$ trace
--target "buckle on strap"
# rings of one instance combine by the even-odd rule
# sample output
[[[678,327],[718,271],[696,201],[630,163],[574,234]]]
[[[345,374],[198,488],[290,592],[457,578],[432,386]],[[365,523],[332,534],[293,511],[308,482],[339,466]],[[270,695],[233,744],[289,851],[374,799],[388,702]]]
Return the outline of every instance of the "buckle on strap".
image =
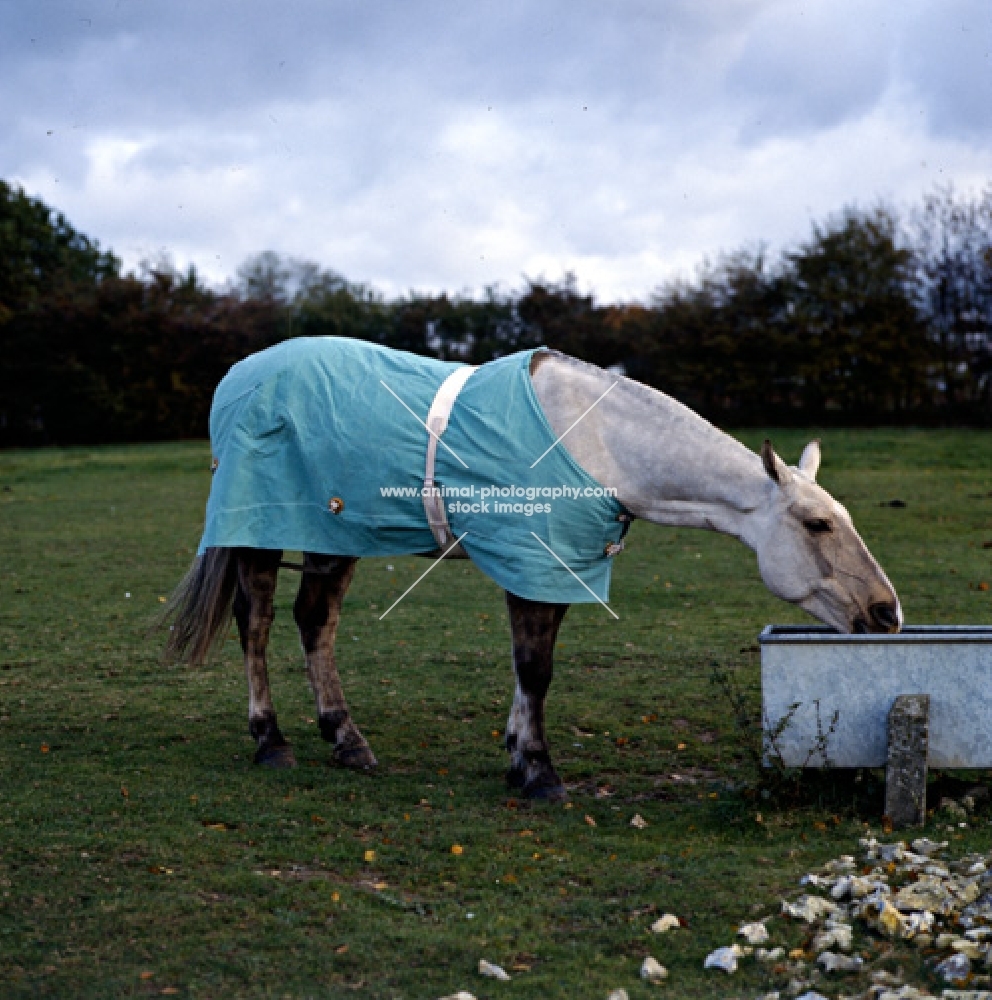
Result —
[[[615,543],[608,543],[603,550],[606,557],[613,557],[625,549],[625,539],[635,515],[624,509],[617,517],[617,521],[622,525],[619,541]]]

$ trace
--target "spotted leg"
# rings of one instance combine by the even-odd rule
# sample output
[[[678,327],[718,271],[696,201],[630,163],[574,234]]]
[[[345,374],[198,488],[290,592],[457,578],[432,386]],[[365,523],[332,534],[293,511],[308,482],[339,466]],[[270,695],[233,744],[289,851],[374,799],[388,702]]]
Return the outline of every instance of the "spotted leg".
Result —
[[[564,786],[552,764],[544,724],[544,701],[552,679],[554,643],[561,623],[568,609],[568,604],[554,604],[530,601],[507,592],[506,597],[512,637],[513,660],[517,683],[506,731],[506,745],[511,757],[511,764],[506,776],[509,787],[520,788],[527,797],[558,800],[566,798]]]
[[[274,613],[274,598],[281,550],[238,549],[238,578],[233,607],[243,651],[249,692],[249,732],[256,742],[255,763],[276,767],[293,767],[296,762],[291,749],[278,727],[270,693],[266,661],[266,649]]]
[[[335,662],[335,641],[342,601],[354,574],[358,558],[326,556],[304,553],[305,569],[294,608],[294,613],[305,655],[309,682],[315,698],[321,735],[327,741],[333,743],[335,760],[343,766],[359,769],[371,769],[377,767],[377,761],[364,737],[351,718]]]

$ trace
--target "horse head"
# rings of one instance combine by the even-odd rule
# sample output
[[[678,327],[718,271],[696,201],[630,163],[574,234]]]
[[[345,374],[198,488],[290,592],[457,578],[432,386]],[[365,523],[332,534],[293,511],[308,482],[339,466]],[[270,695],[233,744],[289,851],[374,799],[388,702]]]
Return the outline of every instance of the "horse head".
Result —
[[[774,595],[801,607],[820,620],[842,632],[898,632],[903,622],[902,608],[894,588],[856,530],[847,510],[814,481],[820,462],[819,441],[813,441],[804,449],[797,468],[785,464],[766,439],[761,450],[762,465],[773,483],[770,503],[758,513],[760,526],[755,539],[760,572],[767,587]]]

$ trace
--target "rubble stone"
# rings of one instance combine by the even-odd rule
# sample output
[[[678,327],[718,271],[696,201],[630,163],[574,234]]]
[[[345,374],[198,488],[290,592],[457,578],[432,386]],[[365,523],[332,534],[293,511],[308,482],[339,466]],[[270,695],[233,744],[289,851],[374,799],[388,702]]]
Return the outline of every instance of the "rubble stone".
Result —
[[[863,965],[863,960],[859,957],[839,954],[829,951],[825,951],[818,956],[817,961],[827,973],[838,972],[859,972]]]
[[[740,951],[737,946],[729,946],[719,948],[709,954],[704,961],[704,969],[716,969],[724,971],[730,974],[737,970]]]
[[[768,941],[770,936],[764,921],[756,921],[741,925],[738,929],[738,935],[743,936],[749,945],[761,945]]]
[[[667,969],[651,956],[646,956],[640,970],[640,974],[641,978],[653,984],[659,984],[668,978],[669,973]]]
[[[971,971],[971,961],[965,954],[955,953],[936,966],[936,972],[948,982],[963,982],[967,979]]]
[[[651,925],[650,929],[653,933],[660,934],[665,933],[669,930],[677,928],[681,925],[678,917],[670,913],[666,913]]]
[[[478,966],[478,970],[479,974],[486,977],[504,981],[510,981],[510,977],[501,966],[491,963],[484,959],[480,959]]]

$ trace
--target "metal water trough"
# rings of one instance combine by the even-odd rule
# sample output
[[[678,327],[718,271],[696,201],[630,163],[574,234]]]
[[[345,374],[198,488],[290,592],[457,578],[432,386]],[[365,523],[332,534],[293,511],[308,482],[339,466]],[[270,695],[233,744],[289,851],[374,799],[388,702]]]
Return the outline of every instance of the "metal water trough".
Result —
[[[781,763],[790,767],[882,767],[889,763],[889,722],[895,699],[908,695],[929,695],[929,730],[924,767],[979,769],[992,768],[992,626],[909,626],[893,635],[842,635],[822,626],[767,626],[758,638],[761,647],[763,720],[766,740],[792,711],[791,718],[765,752],[781,756]],[[836,726],[826,739],[820,738],[827,730],[836,712]]]

